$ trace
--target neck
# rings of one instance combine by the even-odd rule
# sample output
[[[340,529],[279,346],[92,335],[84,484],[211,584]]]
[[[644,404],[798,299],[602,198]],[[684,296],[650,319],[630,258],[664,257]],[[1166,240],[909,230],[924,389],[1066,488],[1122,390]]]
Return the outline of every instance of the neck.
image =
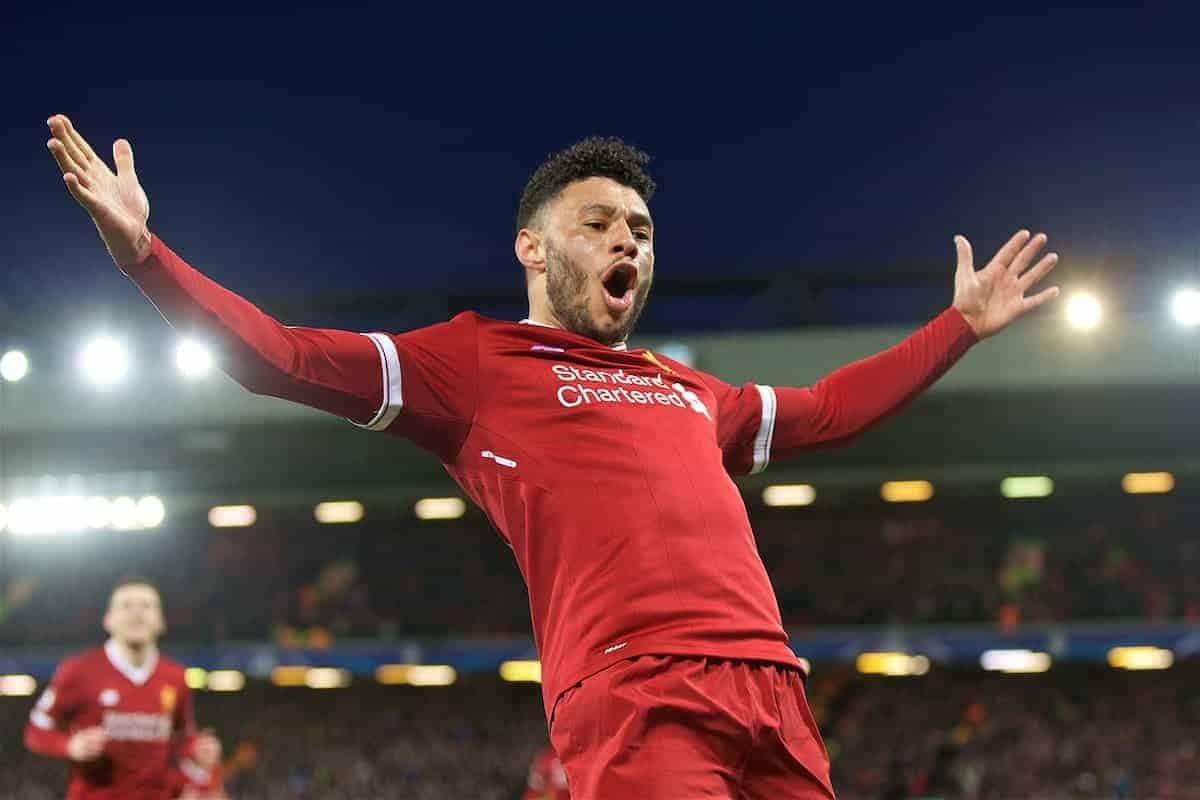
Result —
[[[155,644],[151,642],[135,644],[121,641],[114,639],[114,644],[124,660],[134,668],[142,668],[157,651]]]

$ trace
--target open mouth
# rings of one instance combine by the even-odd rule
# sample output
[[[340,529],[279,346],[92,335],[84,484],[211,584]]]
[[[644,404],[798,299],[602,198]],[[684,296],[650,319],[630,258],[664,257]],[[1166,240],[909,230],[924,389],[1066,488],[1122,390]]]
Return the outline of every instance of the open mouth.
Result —
[[[612,311],[623,311],[628,309],[632,303],[633,296],[638,280],[638,274],[636,266],[630,262],[626,261],[617,263],[606,272],[601,281],[604,291],[606,303]]]

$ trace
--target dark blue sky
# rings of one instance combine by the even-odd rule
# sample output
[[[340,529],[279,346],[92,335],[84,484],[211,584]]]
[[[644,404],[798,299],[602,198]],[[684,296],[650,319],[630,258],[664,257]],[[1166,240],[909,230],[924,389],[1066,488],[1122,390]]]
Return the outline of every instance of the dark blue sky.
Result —
[[[454,3],[414,12],[388,6],[304,10],[205,5],[185,16],[99,3],[86,9],[18,14],[5,22],[0,60],[4,113],[0,149],[6,189],[0,196],[4,240],[0,307],[128,297],[86,219],[69,198],[44,147],[46,116],[61,111],[106,155],[117,135],[130,138],[152,205],[151,225],[169,244],[219,280],[252,296],[329,291],[395,292],[417,287],[514,285],[522,279],[511,252],[512,220],[522,183],[544,155],[590,133],[618,134],[653,154],[659,277],[872,272],[944,265],[951,282],[954,232],[964,232],[988,254],[1018,225],[1046,229],[1063,255],[1063,279],[1196,272],[1200,251],[1200,56],[1194,40],[1200,21],[1186,12],[1066,10],[981,16],[967,4],[928,13],[899,5],[886,12],[846,3],[834,10],[777,12],[670,5],[578,4],[552,13],[516,6],[485,12]]]

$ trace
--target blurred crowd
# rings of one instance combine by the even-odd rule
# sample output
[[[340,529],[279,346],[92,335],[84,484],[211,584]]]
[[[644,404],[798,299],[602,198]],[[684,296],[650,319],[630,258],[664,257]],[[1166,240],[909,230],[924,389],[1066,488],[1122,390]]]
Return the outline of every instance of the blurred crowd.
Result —
[[[1200,665],[1185,662],[1164,673],[1123,673],[1103,667],[1057,667],[1042,675],[1010,676],[936,669],[921,678],[864,678],[837,668],[817,666],[808,692],[831,756],[835,788],[842,800],[901,800],[905,798],[961,798],[965,800],[1098,799],[1198,800],[1200,791]],[[447,798],[510,800],[519,796],[530,761],[547,736],[536,686],[503,684],[490,676],[466,679],[451,687],[416,689],[357,684],[347,689],[325,692],[254,685],[235,695],[201,695],[196,703],[200,723],[216,727],[225,743],[229,789],[234,800],[443,800]],[[0,796],[36,800],[60,797],[66,774],[62,765],[23,753],[19,733],[30,702],[8,698],[0,703]]]
[[[92,642],[110,585],[129,573],[148,576],[162,585],[172,641],[205,643],[266,638],[318,646],[332,639],[529,634],[527,597],[511,551],[479,515],[436,524],[376,516],[354,525],[322,526],[303,516],[264,515],[253,528],[218,529],[174,522],[152,533],[0,539],[0,644]],[[752,516],[760,550],[777,591],[785,625],[795,630],[824,625],[920,623],[980,623],[1014,625],[1024,622],[1126,618],[1200,620],[1200,536],[1200,512],[1179,498],[1120,498],[1105,505],[1076,500],[785,509],[753,508]]]

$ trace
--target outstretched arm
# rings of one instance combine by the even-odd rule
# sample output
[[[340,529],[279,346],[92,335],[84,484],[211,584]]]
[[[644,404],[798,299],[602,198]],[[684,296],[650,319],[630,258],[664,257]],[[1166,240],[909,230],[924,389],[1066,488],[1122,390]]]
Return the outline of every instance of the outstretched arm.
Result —
[[[173,326],[202,336],[219,348],[224,370],[251,392],[271,395],[309,405],[369,426],[380,416],[384,385],[380,348],[387,345],[381,340],[352,332],[284,326],[243,298],[197,272],[148,230],[149,200],[136,175],[130,142],[120,138],[113,144],[114,174],[65,116],[57,115],[47,120],[52,136],[47,145],[59,167],[68,190],[90,216],[115,263],[131,278]]]
[[[1031,237],[1028,231],[1018,231],[983,269],[975,271],[970,246],[964,236],[955,237],[958,256],[953,305],[931,322],[891,348],[838,369],[806,388],[745,386],[738,389],[715,383],[722,410],[722,444],[728,468],[735,472],[763,470],[767,464],[801,450],[842,444],[899,410],[947,372],[977,340],[996,333],[1020,317],[1057,296],[1057,286],[1026,296],[1057,262],[1057,254],[1051,253],[1029,266],[1047,241],[1044,233]]]
[[[1026,293],[1057,264],[1057,255],[1051,252],[1029,267],[1046,242],[1046,235],[1017,231],[982,271],[974,270],[970,245],[964,236],[954,237],[958,253],[954,300],[951,308],[895,346],[833,372],[810,387],[802,389],[775,388],[778,406],[774,446],[777,450],[840,444],[899,410],[937,380],[978,340],[993,334],[1058,294],[1056,286],[1026,297]]]

